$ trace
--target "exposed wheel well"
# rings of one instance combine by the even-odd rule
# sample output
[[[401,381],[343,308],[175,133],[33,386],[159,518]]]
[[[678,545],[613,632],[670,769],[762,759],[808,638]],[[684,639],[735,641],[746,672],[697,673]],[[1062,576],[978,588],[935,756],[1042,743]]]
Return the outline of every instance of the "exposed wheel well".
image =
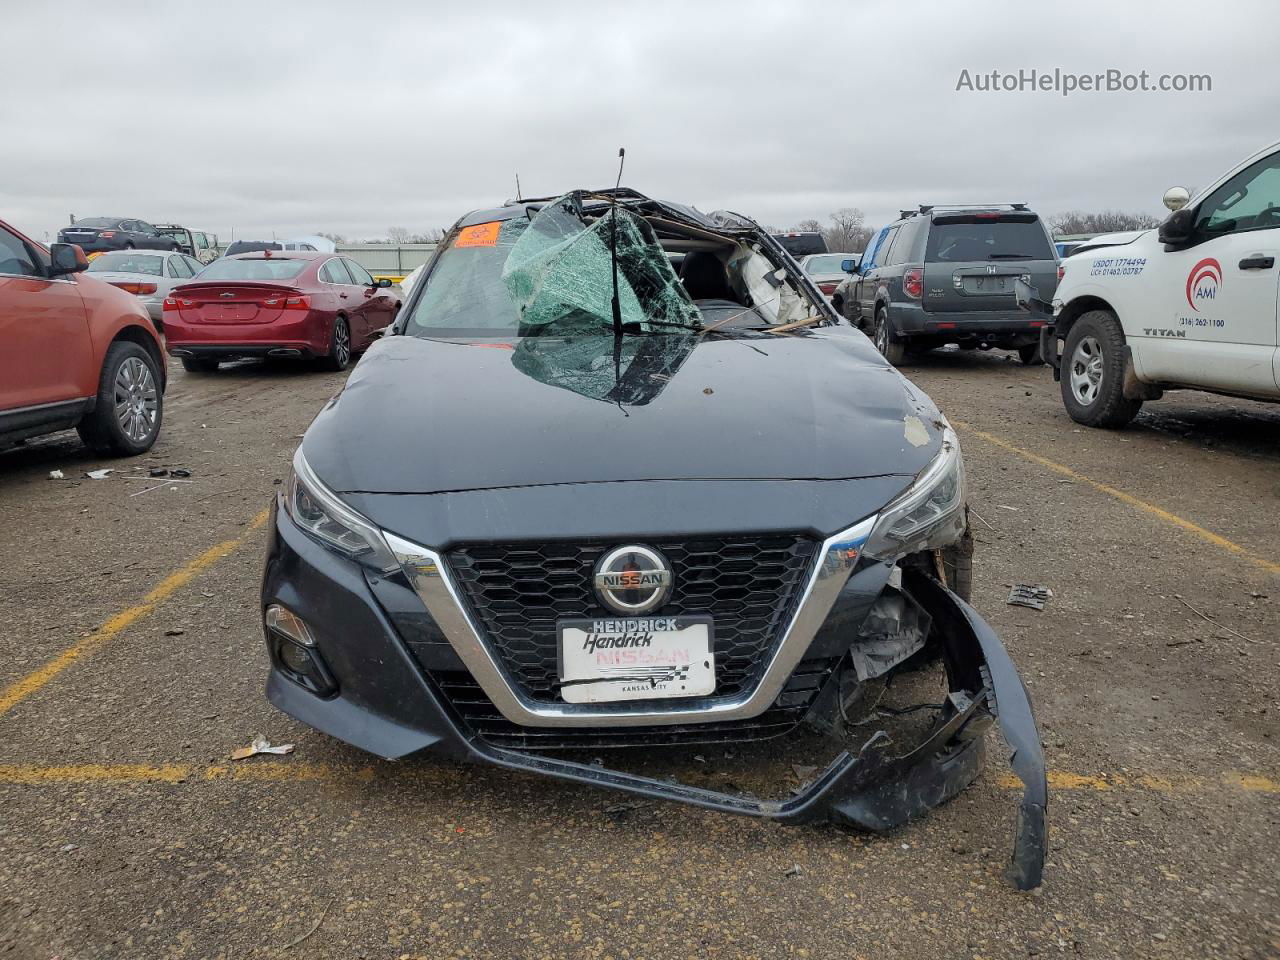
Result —
[[[162,385],[167,382],[167,365],[166,360],[154,337],[150,335],[139,326],[130,324],[124,327],[115,335],[112,342],[123,341],[133,342],[144,348],[156,363],[162,380]]]

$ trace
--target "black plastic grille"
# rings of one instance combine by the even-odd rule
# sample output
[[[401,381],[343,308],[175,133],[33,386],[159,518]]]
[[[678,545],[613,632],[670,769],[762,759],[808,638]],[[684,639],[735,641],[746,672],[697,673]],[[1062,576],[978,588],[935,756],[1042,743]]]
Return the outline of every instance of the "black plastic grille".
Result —
[[[665,556],[673,568],[674,584],[669,602],[649,615],[710,614],[714,619],[713,645],[716,662],[716,697],[729,697],[754,688],[770,653],[796,609],[817,542],[797,535],[745,536],[647,542]],[[593,571],[602,554],[618,544],[555,542],[546,544],[504,546],[482,545],[460,547],[448,553],[448,562],[492,649],[527,696],[541,702],[558,702],[557,623],[559,619],[618,616],[600,605],[592,584]]]
[[[504,718],[467,671],[434,671],[432,677],[463,723],[488,744],[498,747],[520,750],[598,749],[616,747],[715,744],[766,739],[789,733],[802,721],[837,661],[834,657],[802,661],[772,706],[758,716],[743,720],[658,726],[626,727],[555,728],[523,727]]]

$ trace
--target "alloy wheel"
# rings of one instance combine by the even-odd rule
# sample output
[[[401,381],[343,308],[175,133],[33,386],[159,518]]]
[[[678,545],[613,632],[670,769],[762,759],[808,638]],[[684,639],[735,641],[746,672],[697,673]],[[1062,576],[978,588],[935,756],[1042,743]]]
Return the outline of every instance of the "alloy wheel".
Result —
[[[154,377],[146,364],[134,355],[126,359],[117,370],[114,382],[114,407],[117,420],[125,436],[136,444],[148,439],[156,425],[158,404],[158,393]]]
[[[886,354],[889,344],[887,324],[887,319],[882,314],[877,320],[875,329],[874,342],[877,349],[882,355]]]
[[[338,318],[335,324],[333,339],[333,350],[335,358],[342,367],[349,363],[351,353],[350,336],[348,326],[344,319]]]
[[[1072,354],[1069,372],[1070,387],[1077,400],[1084,406],[1091,406],[1097,397],[1103,377],[1104,361],[1102,350],[1098,340],[1092,336],[1084,336],[1077,344]]]

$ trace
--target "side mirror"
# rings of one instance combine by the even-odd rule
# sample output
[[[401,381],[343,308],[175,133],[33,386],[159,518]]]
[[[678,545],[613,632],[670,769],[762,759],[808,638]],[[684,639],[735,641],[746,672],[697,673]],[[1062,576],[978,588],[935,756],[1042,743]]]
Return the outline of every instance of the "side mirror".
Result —
[[[388,278],[382,278],[378,279],[375,279],[374,284],[375,288],[388,288],[392,286],[392,281]]]
[[[842,261],[841,268],[843,272],[850,274],[856,273],[857,263],[854,259],[844,259]]]
[[[1175,211],[1160,224],[1158,238],[1161,243],[1176,245],[1186,243],[1192,238],[1194,224],[1195,210],[1184,207]]]
[[[1186,188],[1179,186],[1175,186],[1167,190],[1163,197],[1163,203],[1169,210],[1175,212],[1186,206],[1190,198],[1189,192]]]
[[[50,246],[51,265],[48,272],[50,278],[85,271],[88,267],[88,261],[80,245],[65,243],[55,243]]]

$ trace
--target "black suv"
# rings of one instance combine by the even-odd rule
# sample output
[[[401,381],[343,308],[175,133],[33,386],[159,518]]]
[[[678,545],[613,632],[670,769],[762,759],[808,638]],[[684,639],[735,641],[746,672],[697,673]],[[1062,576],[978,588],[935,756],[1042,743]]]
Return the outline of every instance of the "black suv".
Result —
[[[1015,284],[1019,278],[1038,290],[1039,298],[1050,301],[1056,287],[1058,262],[1051,237],[1038,215],[1021,203],[985,205],[922,205],[917,210],[903,211],[900,219],[882,229],[872,241],[854,277],[841,286],[839,310],[855,324],[872,332],[877,348],[894,365],[902,364],[911,353],[921,353],[949,342],[964,348],[998,348],[1016,350],[1024,363],[1039,362],[1039,334],[1045,320],[1029,317],[1015,302]]]
[[[176,251],[181,248],[177,238],[163,234],[154,226],[142,220],[115,218],[85,218],[60,230],[58,234],[58,242],[77,244],[87,253],[129,249],[152,249]]]
[[[887,830],[957,794],[981,769],[985,728],[999,723],[1025,786],[1011,871],[1019,887],[1036,886],[1043,858],[1046,778],[1028,697],[998,636],[968,604],[971,548],[960,443],[940,412],[837,316],[779,243],[752,221],[614,188],[472,212],[446,235],[387,335],[376,342],[306,432],[276,505],[261,595],[272,704],[316,728],[387,759],[427,751],[786,823],[834,822]],[[709,788],[694,750],[731,742],[740,761],[786,762],[773,798]],[[794,792],[785,780],[804,756],[815,776]],[[670,782],[684,771],[697,785]]]

